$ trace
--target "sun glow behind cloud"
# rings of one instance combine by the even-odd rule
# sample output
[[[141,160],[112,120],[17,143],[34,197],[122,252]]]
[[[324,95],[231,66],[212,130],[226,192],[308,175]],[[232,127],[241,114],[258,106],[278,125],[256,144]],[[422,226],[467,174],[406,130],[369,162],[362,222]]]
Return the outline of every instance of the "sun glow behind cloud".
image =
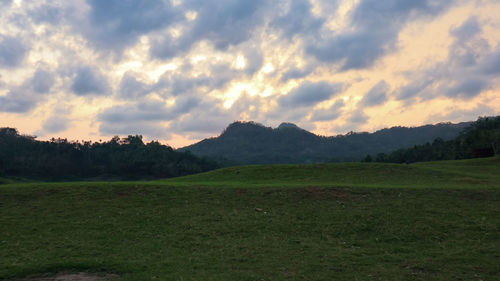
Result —
[[[373,0],[342,1],[298,0],[276,1],[131,1],[126,3],[119,1],[3,1],[3,12],[0,16],[0,126],[10,126],[42,137],[63,136],[73,139],[104,139],[116,134],[140,134],[178,146],[220,133],[231,121],[251,120],[274,126],[282,122],[292,122],[323,135],[327,135],[399,125],[413,126],[436,122],[473,120],[480,115],[500,114],[500,21],[497,16],[500,6],[499,1],[483,1],[480,6],[474,1],[395,1],[380,2]]]

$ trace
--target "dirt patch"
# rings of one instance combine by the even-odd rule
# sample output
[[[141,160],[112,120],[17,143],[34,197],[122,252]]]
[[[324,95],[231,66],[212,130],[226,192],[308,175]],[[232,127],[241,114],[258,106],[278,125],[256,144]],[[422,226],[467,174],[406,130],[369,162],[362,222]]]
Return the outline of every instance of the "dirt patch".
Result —
[[[346,197],[347,195],[345,191],[344,190],[329,188],[309,187],[308,188],[302,189],[302,191],[305,195],[313,197],[322,198],[326,198],[341,199]]]
[[[464,177],[462,178],[457,178],[456,181],[460,183],[476,184],[481,185],[489,184],[490,182],[486,180],[473,178],[469,177]]]
[[[109,281],[114,280],[120,276],[115,274],[95,275],[83,272],[79,273],[60,273],[56,275],[50,276],[31,277],[22,279],[19,279],[19,281]]]

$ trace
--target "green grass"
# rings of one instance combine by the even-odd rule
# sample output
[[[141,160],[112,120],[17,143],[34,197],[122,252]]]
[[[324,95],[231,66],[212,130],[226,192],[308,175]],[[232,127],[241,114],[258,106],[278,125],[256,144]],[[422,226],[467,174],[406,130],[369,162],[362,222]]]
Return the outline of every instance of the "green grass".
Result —
[[[0,186],[0,279],[9,280],[48,272],[69,271],[112,272],[120,275],[120,280],[496,280],[500,274],[500,158],[420,163],[409,165],[348,163],[344,164],[255,166],[228,168],[188,177],[151,182],[119,182],[37,183],[5,184]]]
[[[186,185],[242,187],[256,187],[260,186],[273,187],[278,187],[282,186],[291,187],[318,186],[325,187],[358,187],[421,188],[472,188],[479,187],[500,188],[500,158],[494,158],[451,161],[425,162],[408,165],[404,164],[370,163],[346,163],[290,165],[256,165],[231,167],[184,177],[169,179],[162,182],[169,185]]]

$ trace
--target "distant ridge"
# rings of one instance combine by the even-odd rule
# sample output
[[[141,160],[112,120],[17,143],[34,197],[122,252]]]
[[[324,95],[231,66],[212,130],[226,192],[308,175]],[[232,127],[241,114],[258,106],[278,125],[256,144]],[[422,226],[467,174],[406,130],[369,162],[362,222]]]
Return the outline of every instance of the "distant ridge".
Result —
[[[238,121],[230,124],[218,137],[205,139],[197,143],[178,149],[182,151],[189,151],[198,156],[205,156],[215,158],[227,165],[244,164],[309,163],[314,163],[338,161],[358,161],[368,154],[373,154],[392,151],[396,149],[410,147],[432,141],[437,138],[448,140],[455,138],[461,131],[473,122],[465,122],[456,124],[450,123],[442,123],[417,127],[395,127],[379,130],[373,133],[362,132],[358,133],[351,132],[344,135],[326,137],[316,135],[291,123],[283,122],[276,128],[269,127],[252,121],[246,122]]]

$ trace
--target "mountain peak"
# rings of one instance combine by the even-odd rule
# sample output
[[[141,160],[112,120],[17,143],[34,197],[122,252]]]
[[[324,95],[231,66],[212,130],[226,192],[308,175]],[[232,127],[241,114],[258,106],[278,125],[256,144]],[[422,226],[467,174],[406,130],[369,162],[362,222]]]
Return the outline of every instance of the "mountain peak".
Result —
[[[264,125],[251,121],[237,121],[232,123],[223,131],[222,135],[228,136],[226,135],[248,134],[256,132],[254,131],[259,131],[263,129],[268,129],[270,128],[264,126]]]
[[[287,122],[284,122],[280,124],[277,128],[278,129],[302,129],[300,128],[296,125],[297,124]]]

